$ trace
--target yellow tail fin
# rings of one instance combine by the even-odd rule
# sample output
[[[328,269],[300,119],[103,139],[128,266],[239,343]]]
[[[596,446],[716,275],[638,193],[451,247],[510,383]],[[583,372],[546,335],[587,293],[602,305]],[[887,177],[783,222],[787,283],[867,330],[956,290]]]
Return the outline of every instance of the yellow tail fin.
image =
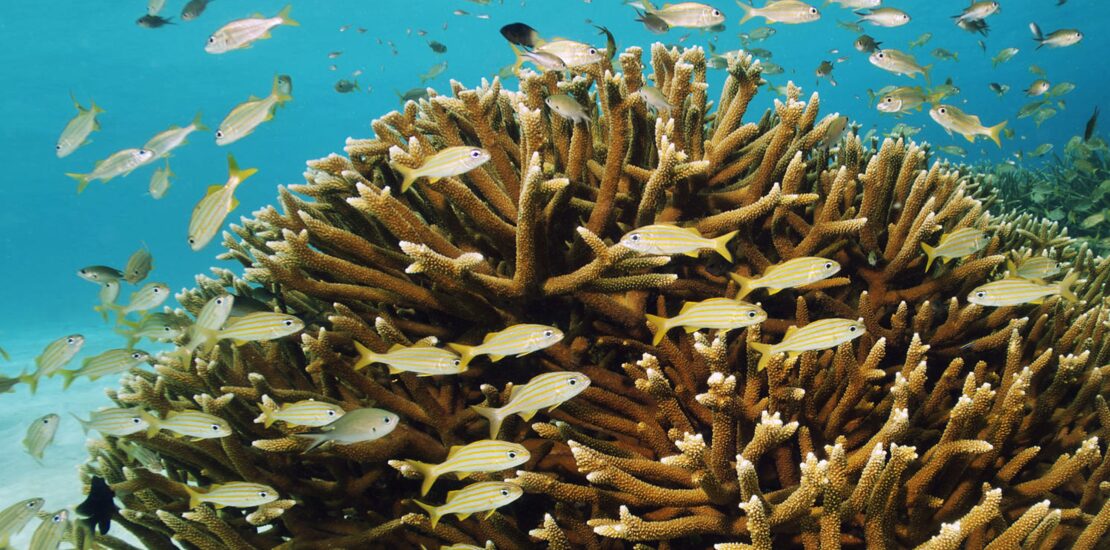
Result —
[[[1079,276],[1078,272],[1072,271],[1059,283],[1059,295],[1069,302],[1074,303],[1079,301],[1077,296],[1074,293],[1071,287],[1077,282]]]
[[[292,100],[292,96],[281,91],[280,75],[275,75],[272,87],[271,95],[276,99],[277,106],[280,106],[287,102]],[[270,116],[272,118],[272,112]]]
[[[148,438],[153,438],[161,429],[160,420],[152,415],[148,411],[140,410],[138,414],[144,420],[148,423],[147,434],[146,434]]]
[[[228,156],[228,164],[229,180],[235,180],[239,183],[241,183],[259,171],[257,168],[239,169],[238,165],[233,155],[229,153]]]
[[[988,132],[987,136],[993,141],[994,141],[999,148],[1001,148],[1001,143],[1000,138],[1002,130],[1006,127],[1008,121],[1005,120],[1000,123],[992,127],[988,128]]]
[[[300,26],[300,23],[292,19],[290,16],[292,8],[291,4],[284,7],[277,15],[277,17],[282,19],[282,24],[289,26]]]
[[[732,256],[727,246],[729,242],[739,231],[733,231],[723,235],[722,235],[713,239],[714,246],[714,250],[727,260],[730,264],[732,261]]]
[[[194,509],[198,507],[202,504],[201,500],[202,493],[196,488],[183,484],[183,486],[189,497],[189,508]]]
[[[418,472],[423,478],[420,496],[424,496],[428,493],[440,474],[435,468],[434,465],[413,460],[403,460],[404,463]]]
[[[748,346],[761,354],[757,368],[760,371],[765,370],[767,364],[772,356],[772,345],[758,342],[748,342]]]
[[[500,409],[490,407],[474,405],[470,407],[475,412],[481,416],[487,418],[490,424],[490,439],[496,439],[500,429],[503,419],[500,413]]]
[[[734,273],[730,273],[729,276],[738,286],[738,291],[735,297],[736,300],[741,300],[756,289],[753,287],[754,279]]]
[[[416,174],[416,169],[398,164],[391,164],[392,168],[403,176],[403,180],[401,186],[401,192],[404,193],[411,187],[420,176]]]
[[[645,316],[648,324],[653,334],[653,340],[652,345],[658,345],[664,337],[668,329],[667,322],[669,319],[653,315],[647,314]]]
[[[353,370],[357,371],[377,361],[377,355],[371,350],[367,348],[357,341],[354,341],[354,346],[361,356],[352,367]]]
[[[70,173],[66,173],[66,177],[67,176],[76,180],[77,182],[77,193],[80,194],[88,185],[90,181],[88,174]]]
[[[921,246],[927,256],[927,262],[925,268],[926,273],[929,271],[934,260],[935,247],[929,245],[925,243],[921,243]]]
[[[191,123],[195,131],[207,131],[210,129],[202,123],[202,113],[198,112],[194,117]],[[168,169],[168,162],[167,167]]]
[[[429,514],[431,526],[434,529],[438,523],[441,517],[438,507],[434,506],[415,500],[412,501],[419,506]]]

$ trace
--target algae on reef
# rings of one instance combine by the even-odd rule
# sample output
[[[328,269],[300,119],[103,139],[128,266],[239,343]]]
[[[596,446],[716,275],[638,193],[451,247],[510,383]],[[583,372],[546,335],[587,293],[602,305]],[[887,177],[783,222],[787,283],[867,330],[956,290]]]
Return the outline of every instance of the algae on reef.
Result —
[[[758,61],[734,58],[716,104],[708,101],[704,51],[656,46],[650,56],[652,79],[676,109],[655,114],[643,103],[641,49],[633,48],[567,81],[554,72],[524,77],[518,94],[497,81],[412,103],[373,122],[374,139],[348,139],[345,153],[310,162],[305,184],[280,189],[280,207],[266,207],[225,238],[226,258],[244,265],[242,278],[221,269],[178,299],[193,314],[211,297],[261,284],[275,294],[269,304],[300,316],[309,326],[300,337],[238,346],[226,342],[185,362],[163,358],[153,374],[135,372],[111,398],[159,412],[197,408],[226,419],[236,432],[229,438],[189,442],[162,435],[127,439],[160,455],[165,471],[154,473],[122,451],[114,438],[93,444],[86,472],[107,478],[125,506],[120,522],[150,548],[301,548],[411,547],[492,541],[496,548],[709,548],[925,548],[1096,547],[1110,523],[1104,484],[1110,475],[1106,366],[1110,353],[1104,292],[1110,264],[1042,220],[986,211],[978,178],[925,163],[925,151],[900,139],[867,148],[855,134],[827,135],[836,117],[819,118],[817,94],[802,102],[797,88],[752,122],[743,122],[761,81]],[[525,444],[533,457],[517,471],[473,476],[520,483],[525,497],[485,518],[444,519],[435,528],[411,501],[420,493],[413,471],[388,467],[390,458],[442,462],[450,446],[485,438],[488,424],[467,406],[507,400],[500,388],[558,369],[581,371],[593,382],[580,396],[530,422],[508,420],[500,437]],[[744,331],[673,333],[653,347],[644,314],[672,315],[685,300],[736,295],[727,273],[758,274],[774,263],[801,256],[826,256],[844,267],[837,277],[771,296],[756,293],[769,319]],[[390,376],[377,366],[355,373],[356,341],[375,351],[428,338],[466,343],[521,321],[557,325],[568,335],[562,342],[530,357],[491,364],[481,359],[455,377]],[[402,426],[378,441],[306,452],[294,428],[254,424],[263,394],[281,403],[311,398],[353,408],[374,406],[398,413]],[[969,290],[1000,274],[1010,252],[1051,254],[1082,274],[1078,304],[1052,297],[1040,304],[988,309],[965,301]],[[708,237],[736,230],[733,266],[710,254],[697,258],[638,255],[616,243],[628,228],[667,222],[693,226]],[[772,359],[762,372],[749,342],[778,341],[788,327],[830,317],[862,318],[868,334],[834,349]],[[480,145],[493,155],[484,167],[401,193],[390,162],[415,166],[436,151],[453,145]],[[189,508],[181,481],[205,486],[239,479],[271,485],[282,499],[257,510]],[[920,244],[963,226],[986,230],[991,242],[976,255],[925,271]],[[572,125],[544,109],[544,97],[560,91],[591,107],[591,123]],[[452,481],[440,481],[430,499],[438,503]],[[108,547],[125,548],[118,540],[97,536]]]

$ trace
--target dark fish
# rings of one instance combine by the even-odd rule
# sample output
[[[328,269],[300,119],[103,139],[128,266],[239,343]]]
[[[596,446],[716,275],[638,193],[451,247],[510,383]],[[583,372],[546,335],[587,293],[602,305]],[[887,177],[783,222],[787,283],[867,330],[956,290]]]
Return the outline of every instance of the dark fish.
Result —
[[[102,535],[108,533],[113,515],[119,510],[114,501],[114,493],[103,478],[93,476],[91,482],[91,487],[87,497],[76,509],[77,513],[83,516],[80,521],[94,531],[98,527]]]
[[[616,46],[615,39],[612,33],[606,27],[602,26],[598,26],[594,26],[599,29],[599,34],[604,34],[607,39],[607,45],[606,52],[610,60],[614,58],[616,50]]]
[[[442,54],[447,52],[447,46],[435,40],[428,41],[428,46],[436,53]]]
[[[1084,140],[1087,141],[1091,139],[1094,133],[1096,126],[1099,113],[1099,108],[1096,106],[1092,115],[1087,122],[1085,127],[1084,136]]]
[[[501,27],[500,32],[505,39],[514,44],[530,48],[534,48],[540,39],[538,32],[527,24],[516,22]]]
[[[357,80],[353,82],[345,79],[343,79],[336,82],[334,86],[335,91],[339,93],[349,93],[356,90],[360,89]]]
[[[669,31],[669,24],[654,14],[637,10],[636,12],[639,17],[634,20],[641,22],[649,32],[656,34],[663,34]]]
[[[978,33],[984,36],[988,36],[990,29],[988,23],[983,19],[978,20],[967,20],[957,21],[957,26],[966,31],[972,33]]]
[[[194,19],[200,16],[204,11],[211,0],[190,0],[183,8],[181,14],[181,18],[186,21]]]
[[[6,393],[11,392],[13,387],[20,382],[20,378],[11,378],[0,376],[0,393]]]
[[[292,81],[290,75],[279,75],[277,78],[277,91],[281,94],[292,96]]]
[[[413,88],[403,93],[395,90],[395,92],[401,102],[414,101],[429,98],[428,93],[426,88]]]
[[[136,24],[145,28],[158,28],[167,25],[172,24],[172,18],[165,18],[155,15],[145,15],[137,20]]]

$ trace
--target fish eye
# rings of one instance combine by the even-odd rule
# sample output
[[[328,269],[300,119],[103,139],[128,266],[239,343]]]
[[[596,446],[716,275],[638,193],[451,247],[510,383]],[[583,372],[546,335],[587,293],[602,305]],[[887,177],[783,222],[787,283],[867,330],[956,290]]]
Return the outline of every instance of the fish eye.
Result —
[[[196,242],[194,238],[193,237],[189,237],[188,240],[188,244],[192,245]]]
[[[833,268],[833,264],[830,262],[828,262],[824,264],[824,269],[828,270]]]
[[[29,502],[25,505],[29,508],[34,508],[35,506],[35,502]]]
[[[392,423],[391,422],[391,418],[387,417],[385,419],[384,417],[383,423],[388,424]]]
[[[292,327],[294,324],[295,323],[291,320],[286,320],[285,319],[284,324],[286,327]]]
[[[572,378],[568,380],[569,385],[573,386],[576,385],[577,385],[577,379],[573,378]]]
[[[457,360],[453,360],[453,366],[458,367],[461,365],[461,360],[455,359]]]
[[[50,419],[48,418],[44,418],[42,421],[44,425],[50,423]]]
[[[817,14],[818,12],[819,11],[815,8],[811,7],[810,8],[809,10],[810,14]]]
[[[66,343],[69,344],[73,344],[75,341],[75,339],[71,337],[70,337],[66,339]]]
[[[880,52],[876,54],[877,59],[878,58],[881,59],[885,57],[885,54],[881,52]]]
[[[142,354],[140,353],[133,353],[132,356],[133,359],[138,359],[142,358]]]
[[[268,492],[264,491],[259,491],[258,495],[262,498],[267,498],[268,496]]]
[[[215,43],[216,39],[214,35],[208,38],[208,43],[210,44]]]
[[[634,242],[638,242],[641,238],[642,237],[638,234],[633,234],[629,236],[629,239]]]
[[[62,148],[63,147],[59,144],[57,145],[56,146],[56,150],[61,150]]]
[[[218,131],[214,135],[218,138],[222,138],[224,137],[224,133],[220,130],[216,130]]]
[[[481,157],[482,154],[481,150],[475,149],[470,154],[471,157],[476,159]]]
[[[514,459],[517,457],[517,453],[513,451],[509,451],[511,452],[508,452],[508,458],[513,459]]]
[[[594,48],[590,48],[587,52],[591,55],[595,55],[597,54],[597,50]]]
[[[749,311],[748,314],[749,318],[755,318],[757,315],[758,314],[754,311]]]
[[[501,495],[506,497],[509,496],[509,492],[507,489],[503,489],[500,491]]]
[[[888,103],[894,102],[892,97],[886,97],[888,98],[884,98],[884,101]]]
[[[984,298],[986,295],[987,294],[983,291],[978,291],[980,292],[976,292],[975,294],[977,298]]]
[[[543,333],[544,338],[545,337],[549,337],[553,336],[553,331],[549,330],[545,330]]]
[[[156,287],[152,289],[153,294],[154,293],[157,294],[161,292],[161,289],[157,287]]]
[[[857,327],[853,325],[853,326],[848,327],[848,331],[851,333],[853,333],[857,331]]]
[[[61,514],[57,514],[52,517],[52,522],[54,523],[58,523],[62,521],[62,518]]]
[[[715,17],[718,17],[722,15],[720,11],[715,9],[710,13]]]
[[[132,423],[137,425],[141,423],[142,421],[143,420],[139,417],[132,417]]]
[[[216,432],[220,431],[221,428],[220,425],[216,424],[212,424],[211,427],[214,432]]]
[[[946,114],[947,110],[946,108],[942,107],[938,109],[938,113],[941,114]]]
[[[326,414],[329,416],[335,416],[336,412],[333,410],[327,410]]]

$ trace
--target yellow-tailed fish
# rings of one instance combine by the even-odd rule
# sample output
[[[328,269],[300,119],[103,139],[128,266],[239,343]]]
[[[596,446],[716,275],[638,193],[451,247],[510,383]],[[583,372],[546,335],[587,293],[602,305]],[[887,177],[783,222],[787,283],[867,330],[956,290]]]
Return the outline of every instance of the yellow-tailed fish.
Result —
[[[48,414],[35,420],[28,428],[24,439],[23,444],[27,452],[38,461],[41,462],[45,448],[50,445],[53,441],[59,425],[60,417],[56,414]]]
[[[1047,35],[1043,35],[1039,27],[1036,23],[1030,23],[1030,28],[1033,34],[1034,40],[1038,42],[1037,50],[1043,46],[1056,47],[1065,47],[1073,45],[1079,42],[1083,39],[1083,35],[1078,29],[1060,29],[1052,32]]]
[[[124,329],[116,329],[119,333],[128,337],[131,346],[143,338],[147,338],[151,340],[164,342],[173,340],[185,333],[188,323],[188,319],[175,313],[159,312],[152,312],[143,317],[141,321],[134,323],[126,320],[124,324],[130,326],[130,330]]]
[[[170,295],[170,288],[164,283],[151,282],[146,284],[137,291],[131,294],[128,304],[119,309],[120,316],[124,316],[133,312],[140,312],[160,306]]]
[[[201,121],[201,113],[197,113],[192,121],[189,125],[183,127],[173,126],[166,130],[157,134],[151,138],[144,144],[143,148],[151,151],[154,155],[155,159],[166,156],[173,150],[180,146],[185,144],[189,135],[195,131],[207,131],[208,129]]]
[[[117,269],[106,266],[95,265],[82,268],[77,271],[78,276],[87,281],[99,284],[108,281],[123,279],[124,274]]]
[[[324,426],[325,431],[321,433],[296,434],[296,437],[311,440],[311,445],[304,450],[306,452],[322,445],[327,442],[332,441],[338,444],[350,444],[376,440],[389,434],[397,427],[400,419],[396,414],[382,409],[372,408],[362,408],[349,411],[336,421]]]
[[[815,21],[821,17],[818,9],[806,3],[796,0],[776,0],[767,2],[761,9],[737,0],[737,5],[745,12],[739,23],[744,23],[755,17],[764,17],[768,23],[774,23],[797,24]]]
[[[932,64],[923,66],[919,64],[914,56],[894,49],[887,48],[876,50],[870,54],[869,61],[873,65],[889,72],[914,78],[916,74],[923,74],[926,80],[929,80]]]
[[[240,170],[233,156],[228,154],[228,181],[223,185],[214,185],[209,187],[206,194],[197,204],[194,208],[191,216],[188,231],[188,243],[193,251],[199,251],[207,245],[219,230],[228,214],[238,206],[238,200],[233,196],[237,186],[258,171],[254,168]]]
[[[91,412],[87,421],[73,415],[79,423],[86,434],[91,430],[96,430],[102,434],[120,437],[133,434],[147,430],[150,426],[144,415],[143,411],[137,408],[104,408]]]
[[[554,40],[536,46],[533,51],[545,54],[553,55],[563,61],[568,69],[578,68],[601,62],[606,58],[602,51],[588,44],[569,40]]]
[[[225,324],[234,306],[235,296],[231,295],[222,295],[210,299],[198,314],[196,321],[188,330],[189,340],[184,347],[187,351],[191,352],[200,347],[207,349],[216,342],[218,332]]]
[[[189,495],[189,508],[196,508],[205,503],[213,504],[217,509],[226,507],[245,508],[259,506],[279,499],[279,493],[271,487],[266,485],[257,483],[234,481],[222,484],[214,484],[206,489],[202,489],[183,484],[183,487]]]
[[[62,370],[58,372],[63,378],[63,389],[67,388],[78,376],[84,376],[93,382],[101,377],[126,372],[144,363],[149,362],[151,358],[150,354],[142,350],[124,349],[113,349],[83,360],[81,368],[76,370]]]
[[[170,180],[175,174],[171,171],[168,159],[164,167],[156,169],[153,173],[150,180],[148,191],[152,198],[156,199],[161,199],[171,186]]]
[[[823,319],[808,324],[801,328],[791,326],[787,331],[782,341],[777,344],[771,344],[756,342],[748,342],[750,347],[762,354],[757,367],[763,371],[771,357],[779,353],[786,353],[789,358],[804,352],[828,349],[862,336],[867,331],[861,320],[843,319]]]
[[[131,255],[124,269],[124,278],[128,283],[137,284],[147,277],[153,266],[153,259],[149,249],[143,246]]]
[[[712,249],[722,256],[726,261],[732,262],[732,256],[727,246],[729,241],[736,235],[738,231],[733,231],[715,238],[702,237],[696,228],[664,224],[655,224],[641,227],[630,231],[623,236],[618,243],[639,253],[666,255],[682,254],[692,257],[696,257],[701,249]]]
[[[953,16],[957,23],[964,22],[981,20],[1000,11],[1000,5],[997,1],[989,0],[983,0],[974,2],[962,11],[959,15]]]
[[[226,420],[207,413],[194,410],[187,410],[183,411],[169,411],[164,419],[160,419],[145,411],[140,411],[140,416],[148,423],[147,436],[152,438],[160,431],[164,429],[178,435],[192,437],[196,439],[206,439],[226,437],[232,434],[230,426]]]
[[[685,327],[686,332],[691,333],[701,329],[710,329],[729,330],[754,325],[766,320],[767,314],[757,305],[726,298],[712,298],[699,302],[686,302],[676,317],[667,318],[646,314],[647,321],[653,332],[653,345],[658,345],[669,329],[679,327]]]
[[[490,424],[490,439],[496,439],[502,423],[505,419],[514,414],[518,414],[527,422],[541,409],[547,407],[549,412],[564,402],[578,395],[590,385],[590,379],[582,373],[565,371],[540,374],[522,386],[513,386],[507,404],[498,408],[476,405],[471,407],[476,413],[488,419]]]
[[[1035,280],[1042,280],[1054,275],[1059,271],[1060,263],[1054,259],[1044,256],[1034,256],[1021,259],[1016,265],[1011,258],[1007,260],[1007,268],[1013,277]]]
[[[85,342],[85,338],[78,334],[73,334],[54,341],[47,345],[39,356],[35,358],[36,368],[31,374],[21,374],[19,380],[29,385],[32,394],[36,393],[38,381],[42,376],[50,376],[67,365],[80,350]]]
[[[488,512],[487,519],[499,507],[506,505],[520,498],[523,494],[522,488],[517,484],[495,481],[473,483],[459,490],[447,492],[445,504],[438,506],[429,505],[419,501],[413,501],[429,514],[432,527],[435,528],[439,521],[444,515],[455,514],[461,522],[472,514],[482,512]]]
[[[663,21],[671,27],[698,28],[705,28],[717,26],[725,21],[725,15],[719,10],[706,4],[695,2],[682,2],[675,4],[665,4],[662,8],[656,9],[649,0],[643,0],[644,11],[649,14]]]
[[[926,101],[926,96],[924,90],[920,87],[898,87],[882,95],[876,105],[877,110],[884,113],[893,114],[905,113],[914,110],[920,111],[924,102]]]
[[[590,116],[586,109],[574,98],[566,94],[554,94],[545,98],[545,104],[555,113],[564,118],[576,123],[581,123],[588,124],[590,121]]]
[[[481,344],[475,346],[471,346],[453,343],[447,345],[460,355],[461,366],[464,370],[471,360],[478,355],[488,355],[491,361],[496,362],[506,356],[513,355],[518,357],[544,349],[562,340],[564,336],[563,332],[555,327],[536,324],[517,324],[497,332],[487,333]]]
[[[92,180],[99,180],[106,182],[118,176],[126,176],[133,170],[154,158],[152,152],[146,149],[130,148],[114,153],[105,159],[97,162],[91,172],[83,174],[79,173],[67,173],[66,175],[78,181],[77,192],[81,193]]]
[[[495,472],[515,467],[527,462],[532,457],[526,448],[516,443],[490,439],[472,442],[464,446],[452,446],[444,462],[437,464],[430,464],[412,460],[390,461],[390,464],[405,464],[420,473],[423,477],[421,496],[426,495],[439,476],[449,473],[455,473],[459,479],[464,479],[474,472]]]
[[[385,354],[375,353],[355,340],[354,345],[360,354],[360,358],[352,368],[357,371],[373,363],[383,363],[387,365],[390,374],[398,374],[404,372],[411,372],[421,376],[447,375],[463,373],[467,368],[462,362],[459,356],[450,350],[427,344],[418,343],[412,346],[393,345]]]
[[[268,18],[260,14],[256,14],[251,17],[230,22],[219,29],[209,37],[205,46],[205,51],[214,54],[219,54],[238,49],[248,48],[257,40],[270,38],[270,32],[273,28],[284,25],[289,26],[300,26],[297,22],[290,17],[292,5],[288,5],[275,16]]]
[[[768,267],[761,277],[747,277],[730,272],[730,278],[738,284],[739,288],[736,299],[742,299],[756,289],[763,288],[769,289],[768,294],[772,295],[784,289],[800,287],[829,278],[839,272],[841,267],[837,261],[819,257],[799,257]]]
[[[93,102],[89,104],[90,108],[85,110],[71,93],[78,114],[68,122],[60,136],[56,146],[56,154],[58,158],[67,156],[80,147],[91,142],[87,139],[91,132],[101,129],[96,116],[104,111]]]
[[[968,227],[958,229],[950,233],[945,233],[935,247],[921,242],[921,246],[928,258],[925,269],[926,273],[935,259],[940,258],[942,262],[946,263],[952,259],[965,257],[976,252],[986,245],[989,240],[987,236],[982,230]]]
[[[56,550],[61,544],[65,538],[66,534],[70,527],[67,510],[62,509],[44,518],[33,534],[28,549],[31,550]]]
[[[121,450],[132,460],[138,463],[143,467],[151,471],[159,473],[164,472],[164,466],[159,455],[154,451],[131,441],[123,440],[116,441],[116,447]]]
[[[108,312],[120,308],[116,302],[120,291],[120,284],[119,280],[110,280],[101,284],[98,296],[100,303],[98,306],[94,306],[94,310],[100,312],[106,322],[108,319]]]
[[[217,340],[230,339],[238,346],[253,341],[266,341],[273,340],[287,336],[303,330],[305,325],[297,316],[272,312],[256,312],[229,320],[224,328],[216,333]]]
[[[896,8],[886,7],[880,7],[868,10],[865,12],[855,12],[861,17],[856,23],[868,22],[875,26],[886,27],[897,27],[909,23],[911,19],[909,15],[903,11]]]
[[[653,108],[657,111],[671,110],[673,107],[662,91],[655,87],[651,86],[645,86],[640,89],[638,93],[644,100],[647,105]]]
[[[441,178],[462,175],[485,164],[490,158],[490,153],[482,148],[466,146],[454,146],[445,149],[426,159],[420,167],[414,168],[393,163],[390,165],[404,177],[401,187],[402,193],[406,192],[418,178],[427,177],[430,183],[434,183]]]
[[[989,138],[1001,148],[1000,135],[1007,123],[1006,119],[995,126],[988,127],[984,126],[977,115],[969,115],[952,105],[934,105],[929,111],[930,117],[946,130],[950,135],[954,132],[963,136],[970,142],[974,143],[976,135],[981,135]]]
[[[251,96],[244,102],[235,107],[221,122],[215,134],[216,143],[221,146],[230,144],[252,133],[259,125],[272,119],[276,108],[292,100],[291,94],[284,91],[280,75],[274,78],[271,94],[264,98],[258,98]]]
[[[556,55],[548,52],[523,50],[510,43],[510,47],[514,53],[515,57],[514,63],[510,66],[512,74],[519,75],[522,67],[525,62],[530,62],[543,72],[552,70],[557,71],[562,71],[568,68],[566,63]]]
[[[32,498],[15,503],[0,511],[0,548],[8,548],[11,537],[17,534],[38,514],[45,502],[43,498]]]
[[[975,288],[968,296],[968,301],[973,304],[996,307],[1026,304],[1041,304],[1046,297],[1058,295],[1070,302],[1079,301],[1071,288],[1078,279],[1078,272],[1070,272],[1061,282],[1048,284],[1021,278],[1007,278],[991,282]]]
[[[262,424],[268,429],[275,421],[282,421],[290,425],[316,427],[320,427],[328,425],[342,417],[345,413],[344,409],[337,405],[325,402],[312,400],[304,400],[293,403],[285,403],[279,406],[267,395],[262,395],[260,406],[261,414],[253,422]]]

